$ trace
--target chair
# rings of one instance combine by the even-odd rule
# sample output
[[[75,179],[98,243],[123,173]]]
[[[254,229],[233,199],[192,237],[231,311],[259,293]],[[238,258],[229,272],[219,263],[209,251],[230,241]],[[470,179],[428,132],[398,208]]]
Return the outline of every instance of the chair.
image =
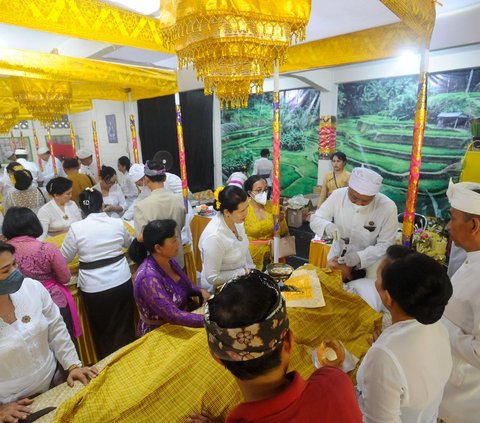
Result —
[[[414,223],[415,227],[419,228],[420,229],[426,229],[428,221],[426,217],[423,215],[415,213]],[[403,223],[404,217],[404,213],[399,213],[398,216],[398,221],[399,223]]]

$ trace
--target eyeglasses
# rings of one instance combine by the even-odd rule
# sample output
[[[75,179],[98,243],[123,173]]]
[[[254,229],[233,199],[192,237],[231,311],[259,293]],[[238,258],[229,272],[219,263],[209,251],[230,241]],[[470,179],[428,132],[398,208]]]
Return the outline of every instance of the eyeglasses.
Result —
[[[266,189],[259,189],[253,190],[251,191],[257,194],[260,194],[264,192],[268,192],[268,188],[264,188]]]

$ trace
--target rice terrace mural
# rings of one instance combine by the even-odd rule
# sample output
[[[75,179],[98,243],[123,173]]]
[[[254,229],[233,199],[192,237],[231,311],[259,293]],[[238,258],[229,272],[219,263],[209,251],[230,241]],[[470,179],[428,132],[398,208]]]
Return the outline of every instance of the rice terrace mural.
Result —
[[[347,154],[350,167],[364,164],[381,173],[384,178],[382,191],[395,201],[400,211],[404,211],[409,171],[413,125],[416,104],[417,76],[373,80],[339,85],[338,98],[337,148]],[[417,212],[430,216],[447,218],[449,207],[445,194],[450,177],[457,179],[461,169],[461,162],[467,146],[471,140],[469,119],[480,116],[480,68],[476,68],[428,75],[428,112],[423,151]]]
[[[409,76],[339,84],[338,91],[337,148],[346,153],[349,160],[348,168],[364,164],[381,173],[384,178],[383,192],[395,201],[400,211],[404,210],[407,187],[418,77]],[[427,124],[425,135],[417,211],[428,216],[447,217],[449,208],[445,193],[450,177],[457,179],[460,172],[462,158],[471,139],[469,123],[471,118],[480,117],[480,68],[429,74]],[[313,89],[281,91],[281,143],[281,183],[282,195],[310,194],[317,183],[318,135],[320,95],[318,91]],[[272,148],[272,93],[266,93],[261,96],[251,96],[248,109],[222,110],[222,140],[223,174],[225,179],[243,164],[251,173],[253,161],[258,157],[262,148]]]
[[[289,196],[302,193],[311,193],[317,182],[319,113],[320,99],[319,91],[313,89],[280,91],[281,147],[281,185],[282,195]],[[272,121],[273,117],[272,92],[250,97],[248,109],[223,110],[221,118],[222,128],[222,169],[224,182],[231,173],[245,166],[249,174],[253,169],[253,162],[260,157],[260,149],[269,148],[273,156],[273,147]]]

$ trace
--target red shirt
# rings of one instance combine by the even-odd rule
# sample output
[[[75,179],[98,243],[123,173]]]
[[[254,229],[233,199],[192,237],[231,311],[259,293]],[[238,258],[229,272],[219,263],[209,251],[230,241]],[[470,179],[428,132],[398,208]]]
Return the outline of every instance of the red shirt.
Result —
[[[306,382],[297,372],[291,372],[286,376],[291,379],[290,385],[277,396],[263,400],[243,403],[238,406],[228,415],[226,423],[303,423],[311,423],[315,422],[324,423],[362,423],[362,415],[357,402],[353,384],[344,372],[334,367],[322,367],[314,372]]]

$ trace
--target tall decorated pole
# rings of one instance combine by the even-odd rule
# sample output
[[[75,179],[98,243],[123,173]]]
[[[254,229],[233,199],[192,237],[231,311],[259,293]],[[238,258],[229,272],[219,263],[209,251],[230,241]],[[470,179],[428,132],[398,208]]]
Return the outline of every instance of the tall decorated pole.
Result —
[[[70,130],[70,138],[73,155],[74,158],[76,154],[75,136],[72,123],[70,120],[69,124]]]
[[[93,142],[94,146],[94,150],[96,161],[97,166],[98,174],[100,174],[101,167],[100,162],[99,145],[96,127],[96,123],[94,119],[93,121],[92,119]]]
[[[427,114],[427,87],[429,50],[425,49],[422,54],[419,79],[417,97],[417,103],[414,124],[411,162],[406,205],[403,222],[403,230],[402,241],[403,245],[409,248],[411,247],[414,230],[414,225],[416,204],[418,193],[420,172],[422,155],[422,150]]]
[[[274,236],[273,249],[274,263],[279,263],[280,219],[280,108],[279,85],[279,63],[276,59],[274,69],[274,81],[273,104],[273,169],[272,192],[272,209],[274,224]]]
[[[17,148],[17,147],[14,135],[13,136],[13,131],[11,131],[11,144],[13,151],[14,154],[15,152]]]
[[[35,149],[37,152],[38,162],[40,171],[44,172],[43,171],[43,165],[41,157],[38,154],[39,145],[39,141],[37,135],[34,125],[34,121],[32,120],[33,139],[34,141]]]
[[[134,158],[134,162],[138,164],[139,163],[140,163],[139,157],[138,146],[138,142],[135,123],[134,115],[132,113],[129,117],[130,127],[132,142],[132,147]]]
[[[20,148],[22,149],[26,149],[25,141],[23,133],[23,131],[20,131]]]
[[[52,139],[50,127],[48,127],[47,130],[47,135],[48,145],[52,162],[53,171],[55,178],[57,175],[57,171],[56,162],[54,154],[53,145],[53,139]]]
[[[182,119],[180,101],[179,94],[178,91],[175,95],[176,119],[177,136],[179,155],[180,170],[182,185],[182,193],[184,201],[185,210],[188,212],[188,183],[186,165],[186,159],[184,143],[183,132]]]

